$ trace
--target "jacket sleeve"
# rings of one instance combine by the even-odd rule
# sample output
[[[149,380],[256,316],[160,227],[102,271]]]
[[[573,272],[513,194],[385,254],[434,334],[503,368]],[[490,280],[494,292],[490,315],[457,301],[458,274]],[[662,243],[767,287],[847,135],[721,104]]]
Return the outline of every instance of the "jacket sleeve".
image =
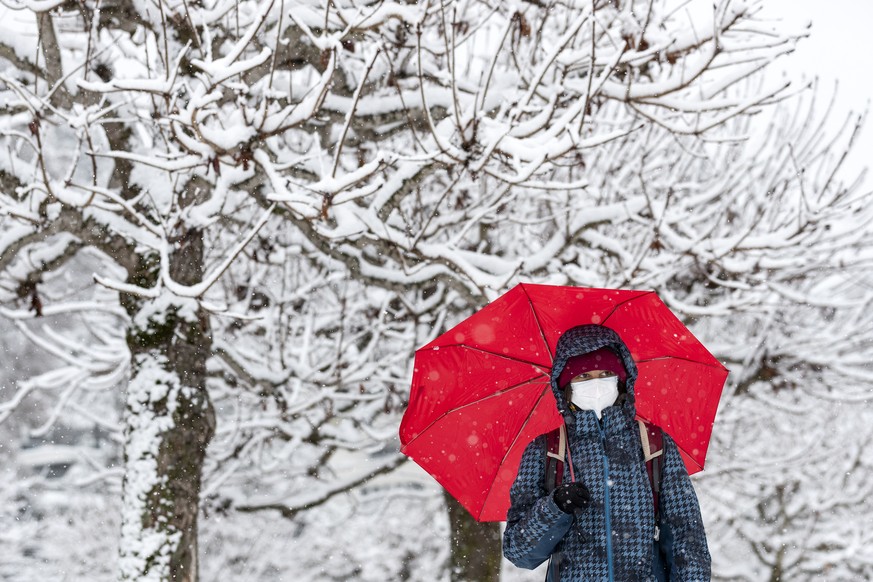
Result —
[[[711,577],[711,560],[697,497],[677,446],[669,436],[664,434],[665,459],[663,468],[662,483],[659,503],[662,523],[670,527],[673,539],[670,581],[675,582],[708,582]]]
[[[545,437],[538,437],[524,451],[519,470],[510,492],[511,504],[508,514],[506,527],[503,540],[504,555],[515,565],[522,568],[533,569],[547,560],[572,524],[573,516],[560,510],[545,489]]]

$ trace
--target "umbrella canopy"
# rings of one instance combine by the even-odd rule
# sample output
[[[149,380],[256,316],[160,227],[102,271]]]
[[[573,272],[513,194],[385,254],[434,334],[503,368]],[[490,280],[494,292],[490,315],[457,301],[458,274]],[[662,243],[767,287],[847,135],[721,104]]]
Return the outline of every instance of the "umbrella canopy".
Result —
[[[551,367],[557,341],[563,332],[580,324],[602,324],[616,331],[628,347],[639,371],[635,387],[637,415],[661,427],[676,441],[690,474],[702,470],[720,395],[728,373],[725,367],[703,346],[653,292],[520,284],[469,318],[416,351],[409,405],[400,426],[401,449],[446,488],[478,521],[503,521],[510,505],[509,494],[525,447],[537,436],[559,427],[561,421],[550,386]]]

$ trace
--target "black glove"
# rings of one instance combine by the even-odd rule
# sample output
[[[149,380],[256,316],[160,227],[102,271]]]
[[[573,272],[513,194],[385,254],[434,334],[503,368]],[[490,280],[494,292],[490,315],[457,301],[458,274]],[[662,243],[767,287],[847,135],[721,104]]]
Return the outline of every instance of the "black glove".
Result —
[[[557,506],[565,513],[573,513],[577,510],[585,509],[589,504],[591,500],[588,489],[579,481],[564,484],[554,490],[553,495],[553,499]]]

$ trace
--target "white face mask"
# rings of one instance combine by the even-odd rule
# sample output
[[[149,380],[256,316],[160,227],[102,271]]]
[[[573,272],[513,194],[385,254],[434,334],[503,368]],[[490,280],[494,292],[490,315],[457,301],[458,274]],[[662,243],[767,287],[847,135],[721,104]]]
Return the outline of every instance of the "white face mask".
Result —
[[[602,416],[602,410],[614,404],[618,396],[618,376],[609,376],[611,377],[595,378],[571,383],[572,393],[571,401],[578,407],[583,410],[593,410],[599,420]]]

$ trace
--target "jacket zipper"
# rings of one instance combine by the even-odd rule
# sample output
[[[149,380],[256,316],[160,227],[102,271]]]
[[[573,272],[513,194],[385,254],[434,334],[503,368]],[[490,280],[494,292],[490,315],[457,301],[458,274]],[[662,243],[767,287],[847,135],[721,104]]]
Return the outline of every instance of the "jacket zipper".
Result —
[[[601,420],[597,421],[601,442],[603,448],[604,474],[604,500],[607,556],[608,568],[608,581],[614,582],[612,536],[610,502],[609,473],[609,461],[606,453],[605,438]]]

